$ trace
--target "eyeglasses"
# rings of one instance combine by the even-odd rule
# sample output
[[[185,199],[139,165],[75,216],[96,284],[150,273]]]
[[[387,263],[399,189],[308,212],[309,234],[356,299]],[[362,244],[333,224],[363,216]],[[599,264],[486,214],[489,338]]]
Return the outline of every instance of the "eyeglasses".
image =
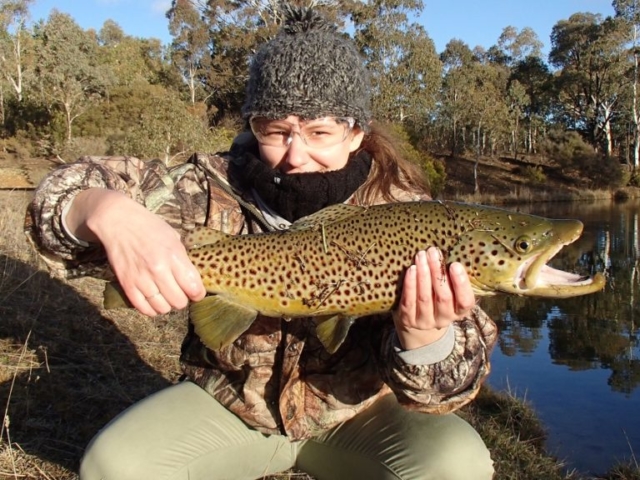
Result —
[[[283,120],[274,120],[263,117],[252,117],[250,121],[251,130],[260,144],[271,146],[287,147],[291,144],[294,134],[298,134],[306,145],[315,149],[321,149],[331,147],[342,143],[353,129],[356,121],[352,118],[327,117],[306,121],[295,125]]]

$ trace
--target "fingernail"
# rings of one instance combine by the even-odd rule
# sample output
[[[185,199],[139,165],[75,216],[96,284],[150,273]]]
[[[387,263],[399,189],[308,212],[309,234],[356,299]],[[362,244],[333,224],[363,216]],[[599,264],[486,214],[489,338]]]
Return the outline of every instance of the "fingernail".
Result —
[[[458,263],[453,263],[451,266],[451,273],[461,280],[465,281],[466,277],[465,273],[466,273],[465,269],[462,264]]]

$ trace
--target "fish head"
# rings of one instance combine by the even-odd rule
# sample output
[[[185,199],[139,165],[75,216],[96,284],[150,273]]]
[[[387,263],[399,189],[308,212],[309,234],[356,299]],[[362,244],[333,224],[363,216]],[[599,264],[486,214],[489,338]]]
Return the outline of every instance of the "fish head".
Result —
[[[474,218],[470,228],[462,235],[460,241],[451,251],[466,267],[476,295],[483,296],[503,293],[527,296],[563,298],[593,293],[602,289],[605,284],[605,276],[599,273],[590,277],[553,268],[547,264],[562,248],[578,239],[583,231],[583,224],[579,220],[565,219],[557,220],[523,214],[497,210]]]

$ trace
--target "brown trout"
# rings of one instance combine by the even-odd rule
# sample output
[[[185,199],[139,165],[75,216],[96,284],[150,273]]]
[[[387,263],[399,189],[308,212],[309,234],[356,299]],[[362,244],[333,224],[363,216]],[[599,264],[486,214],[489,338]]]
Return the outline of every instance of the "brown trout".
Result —
[[[190,305],[191,321],[204,344],[215,350],[230,344],[250,326],[258,314],[289,319],[299,317],[316,317],[318,337],[329,352],[335,352],[346,336],[355,318],[390,311],[399,299],[404,271],[413,263],[416,253],[431,246],[437,246],[443,253],[443,271],[451,262],[459,261],[466,267],[476,297],[501,293],[530,296],[562,298],[597,292],[603,288],[606,279],[600,272],[590,278],[552,268],[546,264],[562,247],[575,241],[582,234],[583,224],[577,220],[554,220],[492,207],[451,202],[427,201],[377,205],[369,208],[339,204],[299,220],[285,231],[235,236],[200,227],[185,238],[188,255],[201,274],[206,290],[213,295]]]

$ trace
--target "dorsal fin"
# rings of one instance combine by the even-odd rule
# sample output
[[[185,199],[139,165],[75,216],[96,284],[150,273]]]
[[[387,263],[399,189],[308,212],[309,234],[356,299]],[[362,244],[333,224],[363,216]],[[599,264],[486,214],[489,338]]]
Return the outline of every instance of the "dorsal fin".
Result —
[[[213,244],[232,236],[221,231],[201,226],[197,226],[195,229],[184,235],[183,243],[187,249],[190,249]]]
[[[297,231],[314,228],[323,225],[329,225],[344,220],[360,213],[365,210],[365,207],[343,204],[337,204],[325,208],[315,213],[299,219],[290,226],[288,230]]]

